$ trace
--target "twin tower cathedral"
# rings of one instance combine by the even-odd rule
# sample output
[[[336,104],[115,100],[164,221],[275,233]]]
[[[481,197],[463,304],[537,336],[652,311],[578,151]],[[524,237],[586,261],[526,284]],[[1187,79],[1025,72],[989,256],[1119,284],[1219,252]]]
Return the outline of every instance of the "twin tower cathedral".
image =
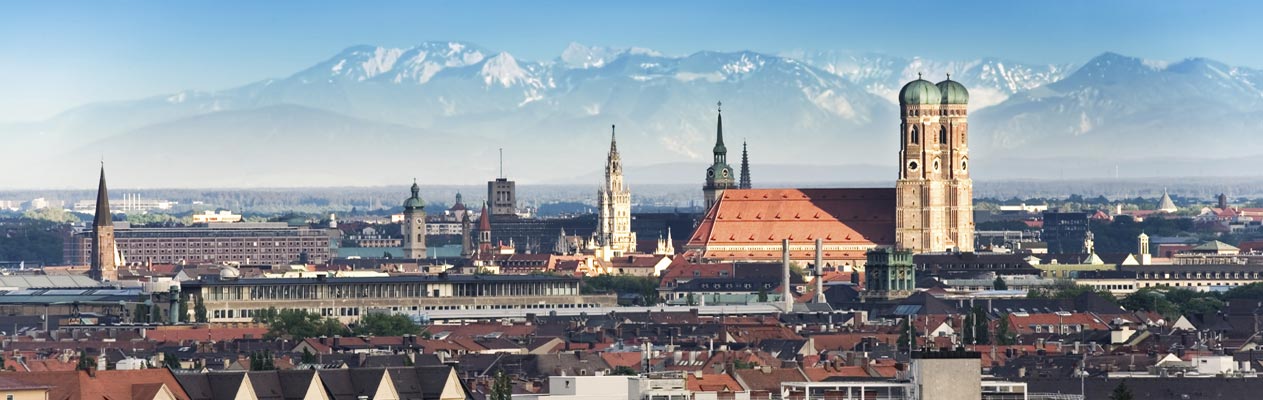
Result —
[[[968,133],[967,111],[968,93],[963,85],[950,79],[948,74],[948,79],[935,84],[920,78],[905,85],[899,93],[901,143],[899,152],[900,170],[896,184],[895,231],[896,247],[916,252],[941,251],[951,248],[967,251],[974,250],[973,235],[972,181],[969,176]]]
[[[782,240],[790,241],[790,258],[797,260],[813,260],[816,256],[815,240],[820,239],[825,262],[850,266],[863,265],[867,250],[892,248],[914,252],[974,251],[972,182],[969,176],[967,89],[949,77],[936,84],[919,78],[905,85],[898,95],[900,118],[898,163],[900,167],[894,188],[772,189],[751,189],[749,183],[749,168],[743,147],[740,183],[735,179],[723,139],[722,115],[718,120],[713,162],[707,169],[703,191],[706,213],[686,246],[697,259],[725,262],[778,260]],[[846,180],[843,175],[833,179]]]

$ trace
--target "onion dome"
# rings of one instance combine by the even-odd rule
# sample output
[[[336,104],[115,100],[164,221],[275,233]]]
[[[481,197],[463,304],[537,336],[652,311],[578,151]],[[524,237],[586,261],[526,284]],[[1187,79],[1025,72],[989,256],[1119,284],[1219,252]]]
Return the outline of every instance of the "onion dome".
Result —
[[[412,196],[404,201],[403,207],[405,210],[412,209],[420,209],[424,208],[424,203],[419,196],[419,186],[415,181],[411,188]]]
[[[948,74],[948,79],[940,82],[936,85],[941,94],[941,104],[967,104],[969,95],[967,90],[963,85],[956,81],[950,80],[950,74]]]
[[[901,105],[920,105],[939,104],[941,101],[941,94],[937,86],[931,82],[922,79],[918,73],[918,79],[906,84],[901,90],[899,94],[899,100]]]

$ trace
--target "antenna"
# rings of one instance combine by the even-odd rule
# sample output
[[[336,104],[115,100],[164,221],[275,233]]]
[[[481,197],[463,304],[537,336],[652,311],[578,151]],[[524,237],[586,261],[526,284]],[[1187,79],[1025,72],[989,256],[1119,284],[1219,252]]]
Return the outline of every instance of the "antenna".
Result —
[[[503,148],[499,148],[499,178],[504,178],[503,161]]]

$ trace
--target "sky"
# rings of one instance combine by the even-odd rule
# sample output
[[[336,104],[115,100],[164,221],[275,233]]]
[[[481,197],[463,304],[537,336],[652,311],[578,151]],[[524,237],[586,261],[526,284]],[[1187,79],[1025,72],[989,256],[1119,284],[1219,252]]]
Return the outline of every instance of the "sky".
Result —
[[[1030,63],[1081,63],[1107,50],[1148,59],[1172,61],[1190,57],[1205,57],[1240,66],[1263,68],[1257,38],[1263,37],[1263,24],[1256,23],[1263,1],[912,1],[594,1],[219,1],[25,1],[0,4],[0,122],[38,121],[79,105],[100,101],[135,99],[190,89],[215,91],[269,78],[287,76],[330,57],[348,46],[363,44],[400,47],[431,40],[461,40],[530,60],[554,60],[570,42],[613,47],[644,47],[674,56],[701,50],[780,52],[796,50],[839,50],[952,60],[992,57]]]

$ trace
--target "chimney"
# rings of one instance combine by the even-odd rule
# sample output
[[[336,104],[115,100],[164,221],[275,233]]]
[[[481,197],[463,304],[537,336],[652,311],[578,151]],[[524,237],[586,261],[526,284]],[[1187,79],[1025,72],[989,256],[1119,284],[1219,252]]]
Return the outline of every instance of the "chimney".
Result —
[[[823,260],[822,255],[823,245],[822,238],[817,237],[815,243],[815,294],[815,303],[825,303],[826,301],[823,291]]]
[[[104,371],[108,369],[107,365],[108,363],[106,355],[104,351],[97,357],[97,370]]]
[[[782,252],[783,274],[783,291],[784,311],[786,313],[792,312],[794,299],[793,298],[790,282],[790,244],[789,239],[782,239]]]

